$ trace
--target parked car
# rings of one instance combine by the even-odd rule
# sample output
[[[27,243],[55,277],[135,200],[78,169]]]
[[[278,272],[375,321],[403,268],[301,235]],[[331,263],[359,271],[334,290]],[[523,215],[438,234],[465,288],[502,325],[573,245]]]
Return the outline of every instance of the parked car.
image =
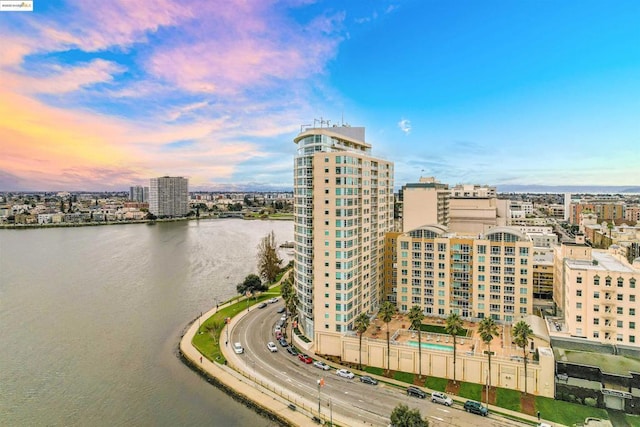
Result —
[[[278,298],[276,297],[272,297],[274,298],[269,299],[269,303],[271,303],[272,304],[277,302],[278,300]]]
[[[282,313],[280,320],[284,322],[285,321],[287,320],[287,315],[286,313]]]
[[[234,351],[236,354],[240,354],[244,353],[244,349],[241,344],[240,342],[237,342],[233,344]]]
[[[361,376],[360,379],[361,382],[368,384],[377,385],[378,383],[379,382],[375,379],[369,376]]]
[[[278,350],[274,342],[268,342],[267,345],[268,349],[272,352],[277,352]]]
[[[281,346],[284,347],[288,347],[289,344],[288,343],[284,338],[280,338],[278,341]]]
[[[274,332],[278,332],[281,331],[281,327],[280,325],[276,325],[274,329]]]
[[[431,396],[431,401],[435,403],[443,404],[447,406],[451,406],[453,404],[453,400],[450,397],[443,393],[439,392],[433,392]]]
[[[264,302],[260,303],[257,307],[260,309],[264,308],[268,305]]]
[[[294,347],[293,346],[289,346],[288,348],[287,346],[287,352],[294,356],[297,356],[298,354]]]
[[[281,330],[277,330],[275,333],[275,336],[276,340],[279,340],[283,338],[283,336]]]
[[[330,368],[330,366],[321,361],[316,361],[312,364],[316,367],[325,370],[329,370]]]
[[[284,306],[279,308],[278,307],[277,313],[283,313],[285,312],[285,308]]]
[[[423,399],[425,399],[427,396],[426,392],[425,392],[417,387],[413,386],[410,386],[406,389],[407,395],[417,397]]]
[[[336,371],[336,374],[342,377],[350,379],[352,379],[356,376],[353,373],[345,369],[340,369]]]
[[[464,404],[464,407],[465,411],[484,416],[488,416],[488,409],[479,402],[471,400],[467,400]]]
[[[298,356],[299,360],[307,364],[311,364],[313,361],[311,357],[305,354],[299,354]]]

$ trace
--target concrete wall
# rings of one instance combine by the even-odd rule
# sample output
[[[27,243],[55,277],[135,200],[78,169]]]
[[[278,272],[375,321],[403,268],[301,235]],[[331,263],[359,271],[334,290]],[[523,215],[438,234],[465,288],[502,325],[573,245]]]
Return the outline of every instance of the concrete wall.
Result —
[[[530,359],[527,365],[527,393],[554,398],[555,392],[555,361],[552,351],[547,348],[539,348],[540,361],[536,363]],[[524,363],[504,358],[493,357],[491,364],[491,384],[494,386],[524,391],[525,384]],[[456,355],[456,380],[484,384],[488,370],[488,363],[486,355],[480,354],[471,355],[459,350]],[[422,349],[422,375],[453,379],[453,352]],[[315,349],[317,354],[340,354],[343,361],[359,363],[359,339],[355,336],[342,336],[339,343],[332,337],[327,340],[317,337],[322,346]],[[417,347],[391,343],[389,369],[397,371],[418,373],[419,356]],[[362,338],[362,364],[387,369],[387,346],[386,339],[374,339]]]

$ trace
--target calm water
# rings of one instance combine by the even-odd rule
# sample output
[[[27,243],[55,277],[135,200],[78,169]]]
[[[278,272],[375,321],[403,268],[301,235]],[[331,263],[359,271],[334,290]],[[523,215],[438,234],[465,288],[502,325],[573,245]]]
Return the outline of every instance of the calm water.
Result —
[[[184,327],[201,312],[234,295],[236,286],[247,274],[256,272],[256,245],[272,229],[278,242],[293,240],[293,223],[289,221],[248,221],[229,219],[185,222],[92,227],[0,231],[0,426],[109,426],[116,425],[157,426],[247,426],[268,426],[272,424],[207,383],[182,364],[176,356],[177,343]]]

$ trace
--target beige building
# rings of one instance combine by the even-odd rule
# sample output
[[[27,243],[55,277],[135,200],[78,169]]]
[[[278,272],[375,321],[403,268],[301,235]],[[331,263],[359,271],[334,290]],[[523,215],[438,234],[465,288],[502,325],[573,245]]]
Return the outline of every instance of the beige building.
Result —
[[[297,145],[297,154],[294,159],[294,227],[295,247],[294,282],[299,298],[299,325],[317,346],[324,340],[328,343],[338,343],[342,334],[352,329],[354,318],[361,313],[376,311],[384,298],[383,270],[385,234],[393,228],[393,163],[372,157],[370,144],[365,141],[364,127],[335,126],[303,129],[294,141]]]
[[[497,199],[494,187],[468,186],[462,186],[458,185],[451,190],[451,197],[449,201],[449,229],[454,232],[460,233],[483,234],[491,228],[499,226],[505,226],[510,218],[509,209],[510,200]]]
[[[396,287],[396,301],[399,311],[408,312],[414,304],[421,307],[426,316],[446,316],[453,311],[464,318],[479,319],[490,316],[495,320],[511,324],[532,312],[533,302],[533,248],[531,240],[525,235],[513,229],[497,227],[480,237],[457,235],[449,232],[442,226],[433,225],[417,228],[397,236],[396,261],[394,274],[397,278]]]
[[[638,315],[640,296],[638,289],[640,274],[640,260],[631,265],[621,254],[618,247],[614,245],[608,250],[595,250],[584,243],[583,236],[579,236],[578,242],[571,244],[563,244],[556,251],[555,267],[556,273],[556,289],[554,293],[554,300],[563,311],[566,328],[570,335],[604,343],[635,347],[639,347],[640,340]]]
[[[449,222],[449,193],[448,185],[437,182],[434,177],[421,177],[418,183],[413,183],[405,184],[401,189],[399,194],[401,210],[400,214],[402,218],[402,230],[411,230],[427,224],[439,224],[447,226]]]

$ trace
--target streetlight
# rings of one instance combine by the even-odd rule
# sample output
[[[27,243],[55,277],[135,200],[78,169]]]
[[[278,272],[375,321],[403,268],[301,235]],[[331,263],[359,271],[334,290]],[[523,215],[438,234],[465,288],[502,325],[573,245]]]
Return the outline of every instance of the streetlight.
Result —
[[[226,334],[227,338],[225,344],[226,345],[228,345],[229,337],[229,331],[230,317],[227,317],[225,320],[227,326],[226,327]]]
[[[317,380],[318,388],[318,417],[321,418],[321,387],[324,386],[324,380],[323,378],[319,378],[321,379]]]
[[[486,403],[487,413],[489,409],[489,377],[488,370],[486,370]]]

